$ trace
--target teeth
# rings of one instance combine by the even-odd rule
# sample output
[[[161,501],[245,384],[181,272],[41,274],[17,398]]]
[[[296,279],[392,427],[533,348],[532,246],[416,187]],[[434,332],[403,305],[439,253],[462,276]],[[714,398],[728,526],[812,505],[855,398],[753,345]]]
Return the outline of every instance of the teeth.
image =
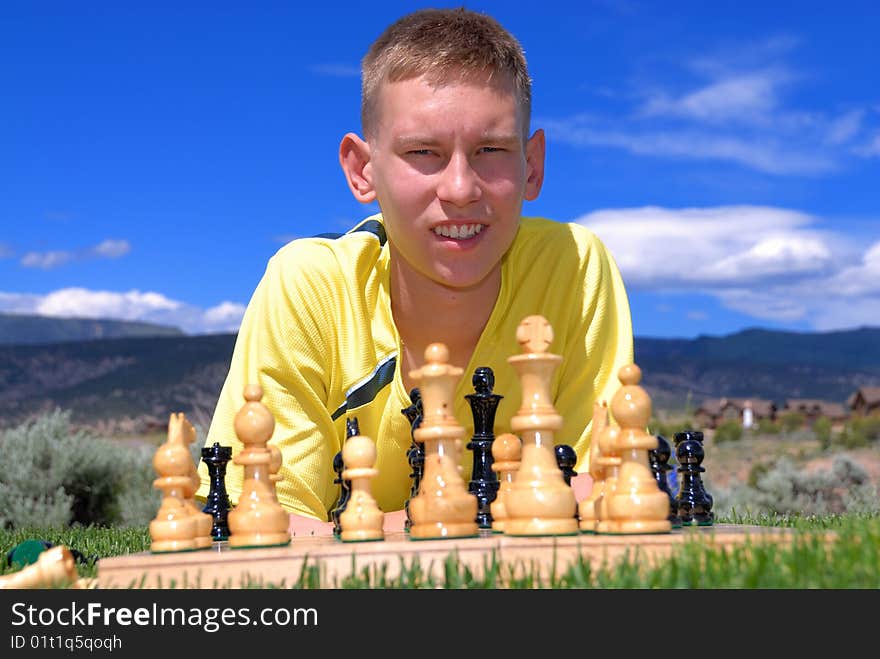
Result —
[[[432,230],[439,236],[456,239],[467,239],[472,237],[476,234],[480,233],[484,225],[478,224],[465,224],[461,225],[445,225],[436,227]]]

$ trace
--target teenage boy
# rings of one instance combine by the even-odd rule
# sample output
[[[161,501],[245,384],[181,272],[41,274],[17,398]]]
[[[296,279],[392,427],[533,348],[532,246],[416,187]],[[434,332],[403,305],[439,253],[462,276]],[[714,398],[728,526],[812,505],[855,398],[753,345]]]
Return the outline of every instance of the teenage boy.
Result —
[[[555,337],[549,350],[564,357],[551,384],[555,407],[565,422],[555,441],[574,446],[585,481],[594,400],[609,400],[618,386],[617,370],[633,359],[632,326],[626,293],[616,264],[599,239],[583,226],[521,216],[523,202],[537,199],[544,179],[545,138],[542,129],[530,133],[531,84],[522,48],[515,38],[491,17],[463,9],[427,9],[398,19],[373,43],[362,62],[362,136],[348,132],[341,141],[339,159],[352,195],[361,203],[377,202],[380,210],[341,236],[293,240],[272,257],[245,313],[206,442],[241,447],[232,428],[245,385],[257,382],[276,421],[272,442],[283,452],[282,481],[277,484],[278,501],[290,512],[292,533],[329,532],[328,514],[340,496],[332,461],[345,440],[347,418],[357,418],[360,433],[376,441],[378,475],[372,482],[373,495],[386,515],[386,530],[402,529],[411,469],[406,456],[412,440],[409,423],[400,410],[410,405],[411,371],[422,366],[427,345],[441,341],[449,349],[450,363],[465,370],[455,394],[454,415],[465,428],[473,428],[470,408],[464,396],[472,391],[471,375],[479,365],[493,368],[496,393],[503,396],[496,415],[495,434],[509,431],[509,421],[521,404],[520,383],[507,358],[522,351],[516,341],[516,327],[525,316],[541,314],[551,323]],[[226,488],[234,503],[241,491],[242,469],[229,465]],[[208,474],[202,465],[201,497],[208,493]],[[462,466],[467,481],[471,459],[464,455]]]

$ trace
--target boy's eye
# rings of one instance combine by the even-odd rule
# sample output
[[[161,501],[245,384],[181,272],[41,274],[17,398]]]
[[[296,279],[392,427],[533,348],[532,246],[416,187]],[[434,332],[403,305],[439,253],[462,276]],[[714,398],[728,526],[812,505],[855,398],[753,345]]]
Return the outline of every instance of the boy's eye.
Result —
[[[433,152],[429,149],[415,149],[407,151],[407,154],[412,155],[431,155]]]
[[[481,152],[487,153],[491,153],[504,151],[504,149],[500,147],[489,146],[485,146],[480,149]]]

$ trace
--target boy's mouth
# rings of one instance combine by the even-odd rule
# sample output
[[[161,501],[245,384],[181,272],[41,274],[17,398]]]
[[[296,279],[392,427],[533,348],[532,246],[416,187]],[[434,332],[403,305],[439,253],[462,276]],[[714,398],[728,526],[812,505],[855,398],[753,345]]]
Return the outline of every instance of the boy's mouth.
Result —
[[[447,224],[435,226],[432,230],[437,236],[459,240],[467,240],[479,234],[484,229],[485,225],[477,223],[462,223],[460,224]]]

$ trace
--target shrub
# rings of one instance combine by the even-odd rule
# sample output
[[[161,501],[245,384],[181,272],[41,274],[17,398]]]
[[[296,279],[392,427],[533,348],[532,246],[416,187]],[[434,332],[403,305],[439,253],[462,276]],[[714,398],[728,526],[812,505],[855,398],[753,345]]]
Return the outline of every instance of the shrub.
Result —
[[[790,432],[803,427],[806,422],[806,418],[802,413],[796,412],[788,412],[778,417],[783,430]]]
[[[758,421],[757,427],[757,431],[762,434],[780,434],[781,428],[779,424],[767,418],[763,418]]]
[[[71,429],[70,412],[57,410],[0,433],[0,452],[4,457],[4,469],[0,474],[0,528],[20,528],[29,526],[54,527],[70,525],[96,526],[148,524],[158,507],[160,494],[153,489],[152,451],[147,447],[137,449],[92,436],[87,431]]]
[[[830,420],[826,416],[821,416],[813,423],[812,430],[822,450],[827,450],[831,447],[832,439],[832,425]]]
[[[783,456],[770,467],[762,466],[753,468],[754,486],[740,485],[714,493],[716,515],[731,516],[733,511],[748,512],[757,515],[783,516],[836,515],[851,513],[875,513],[880,511],[877,489],[872,483],[866,470],[848,456],[838,455],[834,459],[830,469],[823,471],[798,471],[789,456]]]
[[[649,432],[654,435],[661,435],[671,441],[675,434],[687,430],[692,430],[696,428],[693,420],[689,418],[685,418],[677,420],[672,420],[662,421],[653,417],[649,423]]]
[[[850,425],[869,442],[877,441],[880,437],[880,417],[873,416],[867,417],[858,417],[851,420]]]
[[[868,440],[859,426],[859,424],[851,423],[845,425],[838,437],[836,443],[841,446],[847,449],[862,448],[868,446]]]
[[[726,421],[718,425],[713,436],[716,443],[720,443],[728,441],[737,441],[741,439],[743,432],[742,426],[736,421]]]

